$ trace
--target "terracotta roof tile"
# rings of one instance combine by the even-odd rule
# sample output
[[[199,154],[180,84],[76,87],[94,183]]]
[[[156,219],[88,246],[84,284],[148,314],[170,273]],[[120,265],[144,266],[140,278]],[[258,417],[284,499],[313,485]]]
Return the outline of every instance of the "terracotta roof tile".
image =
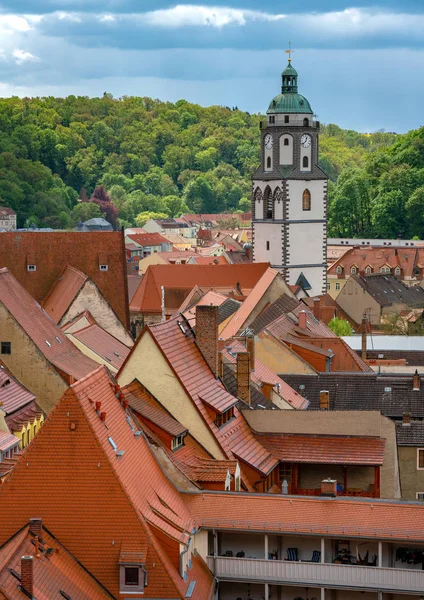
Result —
[[[285,294],[283,294],[276,301],[266,307],[252,322],[249,326],[249,330],[256,335],[273,322],[279,317],[293,310],[300,305],[300,301]]]
[[[28,405],[35,400],[35,396],[13,377],[9,371],[5,367],[0,365],[0,402],[1,410],[5,412],[6,416]]]
[[[161,287],[169,288],[192,290],[195,285],[207,288],[223,288],[234,289],[238,283],[243,288],[253,288],[268,268],[267,263],[255,263],[257,264],[241,265],[150,265],[147,270],[140,285],[135,294],[130,306],[131,312],[161,312]]]
[[[40,303],[45,299],[49,291],[68,265],[82,272],[94,282],[124,325],[129,329],[128,294],[124,237],[122,232],[30,232],[8,232],[2,233],[0,248],[0,267],[7,267],[29,293]],[[107,257],[108,271],[99,271],[99,254],[103,254]],[[30,253],[37,267],[35,272],[27,272],[27,257]]]
[[[267,433],[265,434],[257,434],[259,441],[282,462],[325,464],[360,465],[368,465],[375,466],[383,464],[385,440],[376,438],[318,435],[296,435]]]
[[[88,277],[73,267],[67,266],[52,288],[42,304],[43,308],[55,323],[59,323],[61,319],[69,308],[79,292],[88,279]]]
[[[415,278],[414,270],[418,256],[418,251],[416,248],[370,247],[361,246],[359,247],[354,247],[344,251],[341,257],[331,264],[328,269],[328,273],[332,275],[337,275],[336,269],[340,265],[343,269],[345,274],[349,277],[351,268],[356,267],[357,271],[363,273],[368,266],[378,273],[382,267],[386,265],[393,269],[397,267],[401,268],[401,274],[402,278]]]
[[[169,241],[159,233],[136,233],[132,234],[130,233],[126,236],[138,245],[136,247],[143,246],[141,247],[150,246],[159,246],[163,244],[169,244]]]
[[[131,350],[128,347],[98,325],[93,323],[92,325],[71,333],[69,335],[83,344],[102,359],[111,365],[118,371]]]
[[[0,451],[5,451],[20,442],[20,438],[19,438],[14,435],[13,434],[2,431],[0,431]]]
[[[97,367],[96,363],[81,353],[66,337],[61,330],[50,318],[39,305],[19,283],[8,270],[5,268],[0,270],[0,300],[45,357],[50,362],[61,371],[76,379],[81,379]]]

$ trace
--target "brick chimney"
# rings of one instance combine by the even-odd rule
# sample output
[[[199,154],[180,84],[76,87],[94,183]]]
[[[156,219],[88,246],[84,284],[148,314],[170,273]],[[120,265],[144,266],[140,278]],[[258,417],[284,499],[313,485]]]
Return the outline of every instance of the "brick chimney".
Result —
[[[321,312],[320,299],[319,297],[315,297],[313,301],[313,312],[316,319],[319,320],[321,319]]]
[[[326,479],[321,482],[321,496],[333,497],[337,496],[337,480],[334,480],[330,478]]]
[[[29,531],[31,535],[35,537],[36,535],[40,540],[42,537],[42,519],[40,518],[30,518],[29,523]]]
[[[361,352],[361,357],[364,362],[367,358],[367,335],[368,323],[366,315],[366,313],[364,313],[362,319],[361,336],[362,334],[361,347],[362,351]]]
[[[403,413],[402,424],[404,426],[410,426],[411,424],[411,415],[409,412],[405,412]]]
[[[250,405],[250,357],[249,352],[238,352],[237,355],[237,368],[236,372],[237,386],[237,397],[243,400]]]
[[[298,315],[298,325],[300,329],[306,330],[307,328],[307,312],[305,311],[300,311]]]
[[[33,571],[34,567],[34,563],[33,556],[27,555],[21,556],[21,587],[27,594],[31,598],[33,597],[34,585],[34,573]]]
[[[413,391],[420,391],[420,376],[417,369],[416,370],[413,377]]]
[[[214,306],[196,306],[196,342],[199,349],[207,363],[211,369],[216,378],[218,374],[218,307]]]
[[[246,337],[246,347],[248,354],[249,352],[250,360],[250,367],[251,371],[255,371],[255,340],[253,335],[250,335]]]
[[[325,390],[321,390],[323,391],[320,391],[320,409],[325,410],[329,410],[329,391]]]

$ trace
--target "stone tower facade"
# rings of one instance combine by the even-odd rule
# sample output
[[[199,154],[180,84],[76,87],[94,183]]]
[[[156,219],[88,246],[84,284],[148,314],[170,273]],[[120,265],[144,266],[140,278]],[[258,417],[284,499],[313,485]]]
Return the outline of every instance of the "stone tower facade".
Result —
[[[290,60],[282,75],[282,92],[270,102],[266,123],[261,123],[261,165],[254,175],[252,192],[253,258],[254,262],[269,262],[272,267],[282,272],[288,285],[300,285],[310,296],[326,293],[327,253],[327,198],[328,178],[318,165],[319,133],[319,122],[315,119],[309,102],[298,93],[297,79],[298,75]]]

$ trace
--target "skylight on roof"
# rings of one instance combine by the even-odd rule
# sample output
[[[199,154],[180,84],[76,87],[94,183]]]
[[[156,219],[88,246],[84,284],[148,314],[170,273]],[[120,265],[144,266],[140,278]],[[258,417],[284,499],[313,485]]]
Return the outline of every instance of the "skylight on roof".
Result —
[[[49,347],[51,347],[51,343],[49,341],[45,340],[46,345]]]
[[[63,343],[62,342],[58,336],[55,336],[56,339],[59,344]]]

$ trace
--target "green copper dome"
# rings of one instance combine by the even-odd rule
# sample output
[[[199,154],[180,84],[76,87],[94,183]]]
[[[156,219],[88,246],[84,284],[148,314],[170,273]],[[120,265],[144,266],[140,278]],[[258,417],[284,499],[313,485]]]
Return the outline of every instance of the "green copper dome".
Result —
[[[267,111],[267,113],[299,113],[312,114],[313,112],[308,100],[301,95],[296,93],[288,92],[290,93],[283,93],[276,96],[271,102]]]
[[[288,64],[282,73],[282,83],[281,94],[274,97],[269,106],[267,113],[297,113],[312,114],[313,112],[311,107],[307,99],[298,93],[298,84],[297,86],[298,73],[291,64],[291,60],[289,60]]]

